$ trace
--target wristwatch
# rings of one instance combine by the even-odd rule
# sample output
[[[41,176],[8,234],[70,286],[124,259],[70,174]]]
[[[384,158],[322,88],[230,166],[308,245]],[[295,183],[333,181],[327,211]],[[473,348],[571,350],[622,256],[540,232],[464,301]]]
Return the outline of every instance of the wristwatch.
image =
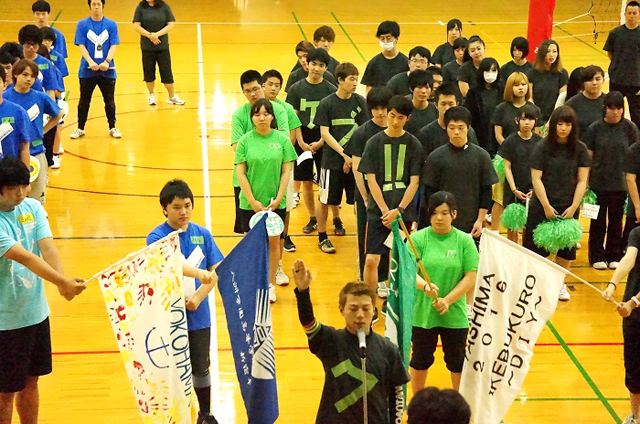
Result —
[[[401,213],[399,214],[403,214],[405,213],[405,209],[399,206],[396,209]]]

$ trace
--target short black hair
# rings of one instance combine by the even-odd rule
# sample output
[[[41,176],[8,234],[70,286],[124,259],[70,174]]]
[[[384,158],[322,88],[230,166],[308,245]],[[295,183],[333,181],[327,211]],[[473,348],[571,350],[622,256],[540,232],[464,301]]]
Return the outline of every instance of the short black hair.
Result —
[[[496,70],[498,74],[497,78],[491,85],[492,89],[496,87],[500,84],[500,66],[496,59],[492,57],[485,57],[481,62],[478,69],[477,74],[477,87],[485,87],[484,72],[489,72],[493,66]]]
[[[629,7],[640,7],[640,2],[633,0],[635,1],[631,1],[626,5],[625,10]]]
[[[306,40],[302,40],[304,41],[301,41],[297,44],[295,49],[296,55],[300,52],[304,52],[307,53],[314,47],[312,43]]]
[[[451,96],[451,95],[455,96],[458,104],[460,104],[461,100],[461,95],[459,89],[452,83],[444,83],[437,89],[435,93],[434,98],[437,104],[440,96]]]
[[[30,172],[26,165],[22,161],[21,159],[15,156],[6,156],[0,160],[0,194],[5,187],[28,186],[30,182]]]
[[[9,65],[13,66],[13,65],[17,59],[13,56],[7,52],[0,52],[0,65]]]
[[[335,31],[330,26],[326,25],[323,25],[319,27],[314,31],[313,40],[315,41],[319,41],[323,38],[330,42],[335,42]]]
[[[464,37],[460,37],[455,40],[454,39],[453,48],[455,50],[461,48],[465,49],[466,50],[468,46],[468,39]]]
[[[171,202],[177,197],[181,199],[190,199],[194,206],[194,197],[192,192],[186,182],[180,179],[173,179],[165,184],[160,193],[159,198],[161,206],[166,209]]]
[[[523,37],[519,36],[520,37],[516,37],[512,40],[510,52],[512,58],[514,57],[513,52],[514,48],[515,48],[523,53],[523,58],[527,57],[529,53],[529,43],[527,39]]]
[[[240,79],[241,88],[242,88],[244,84],[248,84],[256,80],[259,85],[262,85],[263,81],[262,80],[262,76],[258,71],[254,69],[250,69],[242,73]]]
[[[353,75],[358,76],[359,72],[356,66],[349,62],[344,62],[336,66],[334,76],[337,82],[341,79],[344,81],[349,76]]]
[[[398,23],[394,21],[387,20],[380,23],[377,29],[376,36],[378,39],[382,35],[389,34],[396,38],[400,37],[400,27]]]
[[[603,107],[605,109],[609,108],[614,109],[620,109],[620,108],[624,109],[624,97],[621,92],[613,90],[615,91],[611,91],[604,96]]]
[[[471,415],[471,411],[470,407],[464,398],[458,391],[450,389],[441,390],[435,387],[428,387],[417,392],[413,397],[407,409],[408,419],[408,424],[469,424]]]
[[[452,212],[457,210],[457,202],[455,197],[452,193],[445,191],[438,191],[430,196],[427,203],[427,213],[429,218],[434,214],[436,209],[443,204],[447,204]]]
[[[39,0],[32,4],[32,11],[33,13],[38,12],[45,12],[50,13],[51,9],[50,5],[47,1],[41,0]]]
[[[312,61],[324,63],[328,67],[330,61],[330,57],[328,53],[325,49],[321,48],[315,48],[308,51],[307,56],[307,61],[308,65]]]
[[[590,81],[598,74],[602,75],[603,79],[604,77],[604,70],[600,67],[596,65],[589,65],[585,67],[580,71],[581,81],[582,83]]]
[[[405,116],[409,116],[413,111],[413,105],[411,101],[406,97],[402,95],[394,95],[390,100],[387,107],[388,111],[394,110],[398,113]]]
[[[412,91],[419,87],[429,86],[431,89],[433,85],[433,74],[424,70],[415,70],[409,74],[408,79],[410,90]]]
[[[409,51],[409,59],[417,55],[419,55],[425,58],[429,61],[431,60],[431,54],[430,50],[425,47],[421,46],[416,46]]]
[[[22,46],[16,42],[5,42],[0,48],[0,53],[7,53],[14,57],[12,64],[15,60],[24,58]]]
[[[463,28],[462,23],[459,19],[454,18],[454,19],[449,20],[446,27],[447,31],[447,32],[455,28],[458,28],[461,33]]]
[[[89,7],[91,7],[91,1],[93,0],[87,0],[88,2]],[[105,0],[101,0],[103,7],[105,4]]]
[[[54,43],[56,42],[57,38],[55,31],[50,27],[43,27],[41,28],[40,29],[40,33],[43,40],[49,40],[53,42]]]
[[[20,44],[23,45],[29,43],[38,44],[42,44],[42,37],[39,28],[35,25],[31,24],[22,27],[19,31],[18,38]]]
[[[443,75],[442,70],[439,66],[434,65],[427,67],[426,71],[431,73],[433,75],[438,75],[442,76]]]
[[[380,86],[378,87],[373,87],[367,96],[366,101],[368,109],[371,110],[382,107],[387,109],[389,102],[393,96],[393,92],[389,88],[385,86]]]
[[[451,108],[446,111],[444,116],[444,120],[445,128],[451,121],[461,121],[466,123],[467,127],[470,127],[472,122],[472,116],[470,111],[466,107],[460,106],[456,106]]]
[[[268,78],[272,78],[273,77],[277,78],[280,82],[280,85],[284,84],[283,83],[283,78],[280,72],[275,69],[271,69],[263,73],[262,78],[263,83],[267,81]]]
[[[519,122],[520,118],[526,118],[536,120],[536,124],[540,120],[541,116],[540,115],[540,109],[531,102],[527,102],[518,110],[518,114],[515,119]]]
[[[6,78],[6,72],[4,68],[5,67],[0,66],[0,84],[3,84]],[[1,60],[0,63],[2,63]]]
[[[251,118],[258,113],[263,106],[268,114],[272,115],[273,119],[272,119],[270,127],[273,129],[277,129],[277,122],[274,111],[273,104],[270,100],[265,98],[257,100],[251,107],[250,110],[250,116]]]

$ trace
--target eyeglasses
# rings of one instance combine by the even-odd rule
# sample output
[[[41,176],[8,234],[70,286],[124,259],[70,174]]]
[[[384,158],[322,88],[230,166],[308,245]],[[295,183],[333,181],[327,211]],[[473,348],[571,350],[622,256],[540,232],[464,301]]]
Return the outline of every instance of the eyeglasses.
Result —
[[[429,62],[425,59],[419,59],[413,58],[409,61],[413,64],[418,64],[425,65]]]

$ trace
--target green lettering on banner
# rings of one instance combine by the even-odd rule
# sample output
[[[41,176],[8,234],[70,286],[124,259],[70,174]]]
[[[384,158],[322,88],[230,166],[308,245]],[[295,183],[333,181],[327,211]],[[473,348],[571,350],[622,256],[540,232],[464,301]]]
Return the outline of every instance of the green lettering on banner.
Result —
[[[358,381],[362,382],[362,370],[354,366],[348,358],[331,369],[335,379],[345,374],[347,374]],[[360,386],[343,398],[335,403],[336,410],[340,413],[357,402],[364,394],[363,385]],[[378,381],[376,377],[370,373],[366,373],[367,393],[371,391]]]
[[[49,67],[48,63],[38,64],[38,69],[44,70],[49,69]]]
[[[204,244],[204,237],[202,236],[191,236],[191,243],[194,244]]]
[[[310,129],[316,128],[313,122],[316,114],[317,108],[320,102],[321,101],[309,101],[301,97],[300,104],[300,111],[304,111],[309,110],[310,112],[310,117],[309,124],[306,126]]]
[[[343,146],[348,142],[355,131],[357,130],[358,126],[355,122],[351,130],[339,141],[339,145],[342,146]]]
[[[11,124],[15,123],[15,118],[13,117],[2,117],[1,119],[1,123],[3,124],[7,123]]]

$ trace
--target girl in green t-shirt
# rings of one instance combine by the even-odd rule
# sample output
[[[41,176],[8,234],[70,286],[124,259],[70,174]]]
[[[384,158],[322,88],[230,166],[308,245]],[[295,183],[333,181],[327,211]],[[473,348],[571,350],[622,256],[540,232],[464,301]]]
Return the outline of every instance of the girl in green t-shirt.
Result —
[[[292,167],[292,161],[297,160],[297,155],[288,137],[277,130],[277,126],[272,103],[266,99],[261,99],[251,106],[250,115],[255,128],[240,138],[236,151],[235,159],[237,179],[241,189],[240,200],[240,225],[245,233],[250,230],[249,221],[255,213],[268,209],[279,215],[284,222],[286,211],[286,192]],[[269,238],[270,252],[270,283],[274,282],[282,252],[283,240],[282,236]],[[274,285],[270,284],[270,300],[274,303],[276,299]]]
[[[411,237],[431,283],[438,287],[438,297],[431,299],[423,292],[416,290],[413,318],[413,333],[412,337],[413,349],[410,365],[411,384],[414,394],[425,386],[429,368],[434,362],[434,354],[439,336],[442,342],[446,365],[451,373],[452,385],[455,390],[459,389],[467,335],[469,325],[466,311],[465,294],[474,286],[479,259],[479,255],[472,237],[468,234],[453,227],[451,222],[456,218],[457,210],[455,197],[449,192],[440,191],[429,197],[428,210],[431,226],[414,233]]]

